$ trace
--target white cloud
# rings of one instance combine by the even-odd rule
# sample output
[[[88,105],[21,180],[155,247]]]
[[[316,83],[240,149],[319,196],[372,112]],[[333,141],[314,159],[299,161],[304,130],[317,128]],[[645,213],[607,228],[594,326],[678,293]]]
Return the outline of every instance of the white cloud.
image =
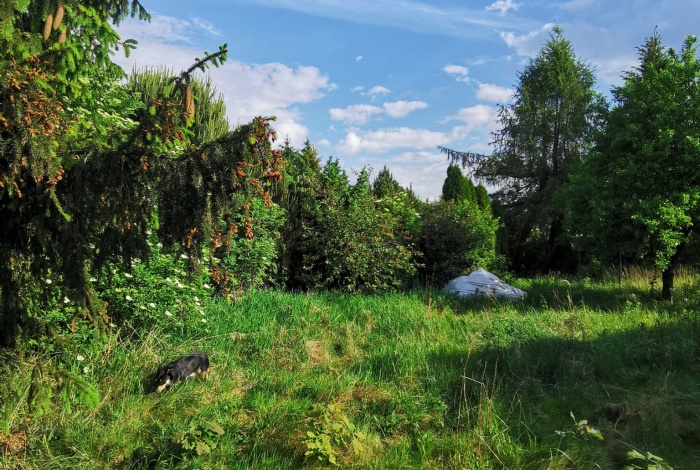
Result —
[[[377,85],[368,90],[367,94],[371,96],[375,96],[383,94],[390,94],[391,90],[383,86]]]
[[[381,168],[386,165],[396,180],[405,188],[411,188],[418,197],[433,200],[437,200],[441,194],[441,190],[449,163],[447,158],[436,149],[432,150],[403,152],[395,157],[389,159],[383,158],[368,159],[368,163],[374,168]]]
[[[408,164],[421,163],[436,163],[440,161],[446,161],[446,157],[437,150],[433,151],[425,151],[403,152],[395,157],[391,158],[391,162]]]
[[[384,114],[394,118],[400,118],[404,117],[414,110],[427,108],[427,103],[420,101],[397,101],[395,102],[387,102],[383,103],[383,107],[363,104],[349,106],[345,108],[333,108],[329,111],[331,119],[335,121],[341,121],[347,125],[362,125],[368,122],[373,116]]]
[[[219,68],[211,68],[209,72],[218,91],[223,94],[229,119],[233,125],[246,123],[256,116],[277,116],[277,120],[273,125],[281,140],[288,136],[294,146],[302,146],[308,135],[308,128],[300,122],[303,116],[297,106],[315,101],[336,88],[327,75],[323,74],[317,67],[300,65],[293,67],[281,63],[249,64],[230,59]],[[191,41],[187,34],[191,32],[192,23],[154,14],[150,24],[129,20],[122,23],[118,30],[121,36],[139,40],[139,47],[132,52],[129,60],[117,54],[114,60],[129,72],[135,65],[140,68],[164,65],[178,72],[191,66],[196,56],[201,58],[201,50],[191,45]]]
[[[467,83],[471,80],[468,76],[469,72],[468,68],[463,66],[449,64],[442,69],[442,70],[448,74],[453,76],[458,82],[463,82]]]
[[[617,85],[621,85],[623,81],[623,77],[624,73],[631,71],[634,66],[638,65],[639,61],[638,57],[632,53],[627,55],[621,55],[609,58],[602,57],[595,60],[593,62],[595,66],[597,75],[601,80],[609,84]]]
[[[471,131],[483,125],[471,122],[466,125],[455,126],[448,132],[433,131],[425,129],[417,129],[405,127],[380,129],[375,131],[361,131],[357,129],[350,129],[336,147],[339,151],[354,154],[359,152],[382,153],[397,149],[406,149],[420,150],[447,145],[452,142],[458,141],[468,136]]]
[[[341,151],[353,154],[363,151],[366,152],[385,152],[390,150],[402,148],[423,149],[429,148],[444,144],[452,140],[449,134],[422,129],[415,129],[404,127],[394,128],[382,129],[374,131],[362,132],[358,130],[349,130],[346,135],[339,143],[337,148]]]
[[[280,144],[284,142],[288,139],[292,146],[299,148],[303,146],[304,142],[308,139],[309,133],[309,129],[304,125],[299,122],[300,116],[297,111],[281,110],[276,113],[277,121],[272,123],[272,126],[277,133],[277,143]],[[262,115],[266,113],[258,113]]]
[[[515,3],[511,0],[499,0],[486,7],[486,10],[493,11],[499,11],[500,15],[504,15],[510,10],[517,10],[521,3]]]
[[[364,57],[361,55],[357,56],[355,59],[357,62],[362,61]]]
[[[150,22],[146,26],[143,21],[127,20],[121,23],[117,29],[121,37],[139,39],[139,43],[151,41],[169,44],[192,44],[190,36],[193,28],[193,23],[185,20],[159,15],[152,15]],[[139,44],[139,49],[143,48],[143,44]]]
[[[211,22],[195,17],[191,22],[198,28],[212,36],[218,37],[223,35]]]
[[[474,106],[460,109],[455,115],[450,116],[443,121],[445,122],[457,120],[464,123],[463,133],[467,134],[473,130],[481,128],[486,128],[493,130],[497,125],[497,115],[498,111],[496,107],[484,105],[476,105]]]
[[[513,89],[506,88],[491,84],[481,83],[477,91],[476,96],[480,100],[498,103],[506,103],[512,100]]]
[[[360,125],[364,124],[373,116],[385,112],[382,108],[376,106],[360,104],[358,105],[352,105],[342,109],[340,108],[336,108],[330,109],[330,118],[335,121],[341,121],[346,124],[351,125]]]
[[[475,2],[429,2],[425,0],[357,0],[348,1],[330,0],[246,0],[247,2],[263,5],[267,8],[281,8],[303,12],[308,14],[364,24],[381,25],[429,34],[440,34],[460,38],[476,38],[480,39],[496,30],[502,30],[510,27],[511,22],[501,15],[494,15],[480,6],[469,6]],[[518,25],[524,29],[534,28],[535,24],[530,18],[518,18]],[[510,0],[506,0],[504,4],[512,4]]]
[[[405,101],[401,100],[394,102],[385,102],[383,105],[385,113],[389,116],[395,118],[399,118],[404,117],[410,113],[415,110],[427,108],[428,104],[422,101]]]
[[[512,32],[501,31],[499,34],[508,47],[514,48],[520,55],[529,56],[534,54],[539,51],[550,31],[556,25],[552,23],[547,23],[538,30],[530,31],[529,33],[518,35]]]

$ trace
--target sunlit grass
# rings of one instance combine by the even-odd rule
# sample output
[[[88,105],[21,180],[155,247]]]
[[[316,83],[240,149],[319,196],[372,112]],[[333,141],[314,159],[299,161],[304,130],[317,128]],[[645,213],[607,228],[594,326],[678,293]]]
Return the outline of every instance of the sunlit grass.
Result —
[[[232,305],[222,301],[209,307],[207,329],[186,337],[157,330],[139,331],[124,325],[90,354],[75,344],[71,357],[29,354],[7,356],[2,373],[2,436],[0,440],[0,467],[14,468],[289,468],[327,466],[329,462],[306,456],[308,437],[318,407],[333,405],[365,438],[359,451],[333,434],[328,435],[341,467],[376,468],[620,468],[626,464],[628,450],[650,451],[676,468],[700,468],[700,325],[698,318],[700,300],[686,276],[672,305],[657,301],[643,284],[543,278],[515,282],[530,294],[523,303],[487,299],[463,301],[431,291],[373,296],[253,292]],[[92,408],[79,404],[78,391],[55,385],[48,412],[33,418],[27,405],[33,371],[39,363],[48,371],[53,367],[72,367],[99,391],[100,402]],[[207,381],[191,380],[159,394],[152,393],[153,376],[158,365],[196,349],[208,352],[212,366]],[[210,452],[199,456],[172,442],[175,433],[188,431],[191,424],[215,422],[226,431]],[[579,432],[576,423],[584,419],[605,438],[601,441]]]

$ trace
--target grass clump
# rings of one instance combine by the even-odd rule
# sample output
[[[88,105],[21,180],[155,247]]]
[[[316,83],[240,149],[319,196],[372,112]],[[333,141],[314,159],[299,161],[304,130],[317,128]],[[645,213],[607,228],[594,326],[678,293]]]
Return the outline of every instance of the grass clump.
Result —
[[[268,291],[251,292],[236,303],[217,302],[206,304],[207,332],[159,326],[140,331],[123,324],[98,345],[63,353],[5,352],[1,372],[0,468],[291,468],[329,466],[368,468],[551,468],[700,467],[700,320],[700,297],[690,286],[678,289],[675,304],[659,304],[639,286],[543,278],[516,282],[530,294],[525,301],[460,300],[430,291],[367,296],[340,294],[296,294]],[[206,351],[212,364],[207,382],[193,379],[155,395],[152,391],[155,370],[161,364],[194,350]],[[88,401],[77,384],[66,377],[77,377],[97,395]]]

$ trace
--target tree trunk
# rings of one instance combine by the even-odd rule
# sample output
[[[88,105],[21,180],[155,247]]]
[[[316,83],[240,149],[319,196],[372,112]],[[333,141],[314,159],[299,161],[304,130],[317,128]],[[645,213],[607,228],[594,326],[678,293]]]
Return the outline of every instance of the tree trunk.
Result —
[[[0,348],[10,348],[15,346],[20,316],[19,306],[13,300],[17,293],[12,291],[11,282],[3,282],[4,285],[0,286],[0,296],[2,300],[0,304]],[[3,281],[9,281],[5,279]]]
[[[550,226],[550,231],[548,241],[547,271],[556,271],[561,269],[563,259],[562,261],[560,258],[561,252],[558,248],[559,240],[563,230],[563,218],[559,215],[555,215]]]
[[[676,270],[678,266],[678,261],[680,254],[678,250],[671,258],[670,262],[668,266],[662,273],[662,289],[661,296],[663,300],[667,300],[671,301],[673,296],[674,284],[674,279]]]
[[[662,289],[661,296],[663,300],[672,300],[674,287],[675,263],[672,262],[662,273]]]

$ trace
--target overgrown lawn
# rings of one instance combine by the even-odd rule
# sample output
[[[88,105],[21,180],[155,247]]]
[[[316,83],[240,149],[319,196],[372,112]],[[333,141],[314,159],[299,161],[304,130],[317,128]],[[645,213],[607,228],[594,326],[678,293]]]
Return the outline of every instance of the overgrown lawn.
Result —
[[[250,293],[235,303],[210,303],[200,332],[184,336],[160,330],[138,331],[123,324],[97,347],[78,346],[61,354],[14,351],[3,358],[0,468],[290,468],[328,466],[375,468],[477,469],[482,468],[621,468],[632,463],[646,469],[657,458],[674,468],[700,468],[700,297],[687,277],[672,305],[657,302],[643,283],[599,283],[541,278],[515,282],[530,294],[525,302],[482,300],[465,302],[430,291],[388,295],[296,294],[265,291]],[[206,382],[194,379],[157,394],[152,389],[155,370],[161,364],[196,349],[209,353],[212,369]],[[633,450],[645,459],[629,460]]]

